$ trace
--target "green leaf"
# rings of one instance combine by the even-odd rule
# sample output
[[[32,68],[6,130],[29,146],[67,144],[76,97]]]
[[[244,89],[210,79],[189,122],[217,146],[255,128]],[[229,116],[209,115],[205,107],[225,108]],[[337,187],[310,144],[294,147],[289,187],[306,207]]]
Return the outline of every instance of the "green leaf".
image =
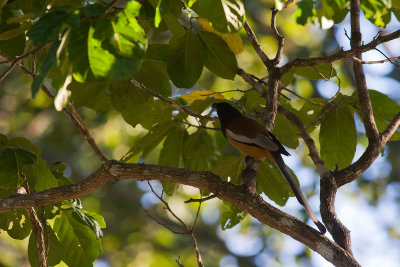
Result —
[[[145,57],[145,59],[159,61],[164,61],[165,63],[166,57],[168,46],[168,44],[150,44],[147,49]]]
[[[165,97],[170,97],[172,93],[171,85],[169,80],[169,76],[166,67],[166,63],[161,61],[151,60],[145,59],[139,71],[135,73],[134,78],[145,85],[149,89]]]
[[[276,165],[268,161],[265,161],[260,164],[258,171],[257,184],[257,188],[261,189],[267,196],[270,199],[280,206],[284,206],[286,203],[289,197],[294,196],[294,194],[291,189],[289,185],[283,176],[280,172]]]
[[[58,182],[56,178],[52,173],[49,168],[46,161],[42,159],[39,159],[37,164],[31,164],[24,167],[24,172],[28,180],[31,190],[34,189],[34,192],[37,192],[56,187],[58,186]]]
[[[79,82],[83,82],[86,80],[89,70],[88,47],[88,36],[90,24],[89,21],[83,21],[80,25],[80,27],[72,28],[69,36],[68,43],[68,50],[69,60],[71,61],[73,70],[72,69],[74,79]]]
[[[180,167],[181,155],[182,153],[184,140],[187,135],[187,132],[183,123],[176,123],[173,128],[170,129],[166,138],[163,144],[163,147],[160,152],[159,161],[159,165],[165,166],[176,167]]]
[[[112,104],[121,114],[126,122],[127,122],[134,127],[140,123],[145,129],[151,129],[154,124],[172,120],[171,119],[173,108],[159,100],[154,101],[152,96],[151,98],[149,94],[145,93],[128,82],[113,82],[110,87]]]
[[[292,15],[296,18],[296,22],[301,25],[305,25],[308,21],[313,15],[314,1],[312,0],[304,0],[297,3],[297,8],[296,12]]]
[[[110,107],[111,101],[109,96],[109,92],[108,90],[110,86],[110,82],[89,82],[81,83],[74,81],[72,81],[68,88],[71,92],[71,101],[73,102],[75,107],[79,107],[84,106],[92,109],[98,111],[103,111]]]
[[[293,69],[294,73],[301,76],[311,79],[317,80],[326,79],[324,78],[329,79],[332,77],[336,76],[336,71],[331,64],[322,64],[314,67],[298,67]]]
[[[205,66],[212,72],[218,76],[227,79],[233,80],[236,74],[238,67],[235,55],[228,46],[226,42],[219,36],[213,33],[205,31],[199,31],[200,36],[204,42],[207,49],[207,56],[205,62]]]
[[[277,114],[275,122],[275,126],[273,132],[273,133],[279,140],[282,144],[290,148],[296,149],[299,144],[298,135],[298,131],[297,127],[290,122],[285,116],[281,114]]]
[[[75,213],[72,215],[74,215],[78,216],[82,223],[83,223],[90,227],[90,228],[95,234],[97,239],[103,237],[103,233],[99,224],[96,220],[95,218],[90,215],[80,207],[72,206],[73,209]],[[104,218],[103,221],[104,223]]]
[[[89,30],[88,47],[88,55],[90,68],[96,77],[106,77],[123,80],[128,78],[140,68],[145,52],[147,44],[144,31],[137,22],[135,18],[139,13],[140,5],[137,1],[128,2],[124,10],[120,12],[110,20],[103,18],[98,19],[94,26],[90,26]]]
[[[369,94],[371,99],[371,103],[376,123],[379,131],[383,132],[389,124],[389,123],[395,116],[400,110],[400,105],[388,96],[384,94],[374,90],[369,90]],[[397,130],[391,138],[390,141],[399,140],[400,136],[400,132]],[[360,106],[357,111],[360,115],[361,115]],[[357,100],[358,102],[358,97]]]
[[[195,12],[200,16],[209,20],[212,24],[213,28],[220,32],[227,33],[231,33],[239,31],[243,25],[244,18],[245,12],[244,6],[242,0],[198,0],[192,7]]]
[[[63,23],[68,18],[68,14],[66,14],[64,10],[54,10],[45,15],[38,20],[32,27],[28,32],[27,35],[33,41],[35,45],[39,46],[44,44],[48,41],[53,39],[54,40],[58,40],[57,36]]]
[[[180,37],[173,36],[170,40],[167,52],[167,70],[172,81],[178,88],[190,88],[197,82],[202,72],[204,60],[203,51],[204,49],[202,43],[197,34],[187,30],[185,35]]]
[[[13,147],[17,147],[24,148],[29,151],[33,152],[37,157],[41,157],[41,152],[39,148],[37,146],[33,145],[31,141],[25,138],[21,137],[14,137],[8,141],[8,145]]]
[[[47,226],[47,232],[49,236],[49,242],[48,244],[49,246],[47,262],[48,265],[51,266],[57,265],[61,261],[63,248],[61,247],[58,239],[52,228],[48,225]],[[34,233],[31,233],[29,240],[28,247],[28,257],[31,267],[34,267],[39,266],[38,263],[38,253],[37,246],[36,237]]]
[[[355,154],[357,142],[357,136],[353,112],[346,106],[340,106],[330,111],[321,122],[321,127],[319,137],[320,143],[321,157],[325,162],[328,169],[332,170],[336,168],[336,166],[341,169],[350,165]]]
[[[30,219],[26,211],[27,210],[19,210],[15,211],[12,211],[4,213],[4,216],[2,213],[2,220],[7,217],[7,229],[5,229],[9,235],[11,237],[15,239],[22,240],[26,238],[30,233],[32,229],[32,227]]]
[[[186,137],[184,142],[183,155],[184,164],[185,168],[192,170],[199,171],[203,171],[208,170],[215,165],[217,161],[220,156],[216,148],[215,140],[209,135],[207,131],[203,129],[199,129],[198,131]]]
[[[294,78],[294,74],[293,71],[288,71],[290,72],[285,73],[281,78],[282,83],[286,86],[290,85]]]
[[[178,184],[173,183],[165,181],[160,181],[161,184],[163,188],[163,190],[167,195],[172,196],[178,187]]]
[[[17,147],[5,147],[0,150],[0,188],[9,189],[16,189],[20,182],[19,176],[19,172],[24,166],[28,164],[32,164],[36,163],[37,159],[36,155],[32,152],[26,149]]]
[[[211,171],[221,177],[223,180],[228,181],[228,176],[230,178],[229,182],[230,182],[234,184],[239,185],[241,180],[241,172],[244,167],[243,161],[241,157],[233,156],[225,156],[220,160],[218,161],[217,165],[213,167]]]
[[[373,109],[374,115],[378,115],[384,119],[388,121],[391,121],[394,117],[400,110],[400,106],[398,103],[388,96],[384,94],[374,90],[369,90],[369,94],[371,99],[371,104]]]
[[[48,53],[43,62],[40,70],[40,74],[36,76],[33,80],[31,88],[32,92],[32,97],[35,97],[38,92],[39,91],[43,81],[46,76],[51,69],[58,63],[57,52],[57,51],[60,46],[61,42],[60,40],[56,40],[52,45]]]
[[[59,239],[61,247],[63,248],[62,253],[62,260],[69,266],[92,266],[93,261],[102,254],[102,250],[101,241],[96,236],[94,232],[76,215],[72,209],[62,211],[61,215],[56,215],[53,228]]]
[[[246,213],[234,205],[230,203],[226,202],[224,202],[224,208],[221,217],[221,226],[222,230],[224,230],[232,228],[239,223],[246,217],[247,213]]]
[[[151,129],[149,133],[148,133],[143,137],[138,140],[128,153],[128,155],[122,160],[126,161],[128,160],[137,154],[141,152],[143,152],[143,157],[144,157],[150,153],[165,137],[171,128],[175,126],[175,123],[171,123],[170,121],[168,122],[163,122],[165,123],[155,125],[154,128]]]

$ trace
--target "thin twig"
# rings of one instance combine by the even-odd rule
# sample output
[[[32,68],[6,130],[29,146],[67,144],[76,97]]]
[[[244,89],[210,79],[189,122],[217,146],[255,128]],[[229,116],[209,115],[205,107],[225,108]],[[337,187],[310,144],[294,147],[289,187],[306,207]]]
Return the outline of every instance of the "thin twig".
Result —
[[[278,43],[278,47],[275,58],[273,60],[273,65],[278,66],[278,65],[280,62],[282,57],[285,39],[279,32],[276,25],[276,17],[278,13],[278,9],[276,9],[275,4],[273,8],[272,7],[271,25],[272,31]]]
[[[373,48],[383,55],[386,59],[388,61],[392,64],[397,67],[400,67],[400,65],[394,62],[384,53],[379,49],[377,48]],[[397,59],[400,58],[400,57],[397,57]]]
[[[180,261],[180,256],[177,257],[179,258],[175,260],[177,263],[179,267],[184,267],[184,266]]]
[[[130,78],[130,82],[137,87],[146,92],[150,94],[164,102],[168,104],[177,110],[184,112],[191,116],[198,118],[203,119],[214,121],[215,121],[219,118],[214,117],[204,116],[193,112],[186,108],[181,106],[162,96],[154,92],[149,89],[143,84],[139,82],[133,78]]]
[[[294,0],[290,0],[286,1],[282,7],[282,10],[287,8]]]
[[[202,129],[215,130],[220,130],[221,128],[214,127],[210,127],[202,125],[195,125],[185,120],[182,120],[182,122],[191,127],[202,128]]]
[[[153,194],[162,202],[169,213],[186,229],[189,229],[185,223],[173,212],[169,206],[168,202],[167,202],[159,195],[155,192],[150,182],[148,180],[148,184]]]
[[[396,60],[399,60],[400,58],[400,56],[396,56],[398,57],[385,58],[387,59],[372,61],[365,61],[355,57],[352,57],[352,59],[362,64],[376,64],[388,62],[392,62]],[[396,63],[395,64],[396,66],[400,66]]]
[[[295,67],[303,67],[317,65],[327,63],[331,63],[335,61],[346,59],[351,59],[359,53],[363,53],[369,51],[373,49],[380,44],[393,40],[400,37],[400,30],[398,30],[386,35],[382,35],[377,38],[366,44],[355,47],[353,47],[349,50],[345,51],[341,48],[339,51],[324,57],[299,58],[290,61],[283,66],[280,71],[282,75],[288,72]]]
[[[248,38],[254,49],[257,54],[267,68],[269,68],[271,65],[272,67],[272,60],[268,58],[268,57],[261,48],[261,45],[260,45],[254,32],[249,24],[247,20],[245,20],[244,27],[245,30],[247,34]]]
[[[184,235],[188,234],[187,230],[186,232],[182,232],[176,231],[171,228],[167,225],[160,221],[149,213],[146,209],[142,206],[143,209],[147,215],[148,216],[154,220],[155,222],[164,227],[171,232],[175,234]]]
[[[201,96],[211,96],[217,94],[221,94],[233,92],[240,92],[245,93],[250,91],[254,89],[254,88],[249,89],[245,90],[243,90],[236,88],[238,89],[227,90],[218,92],[214,92],[206,94],[202,94]]]
[[[32,226],[32,231],[35,236],[38,256],[38,265],[41,267],[46,267],[47,265],[47,258],[45,240],[44,229],[40,219],[39,218],[34,207],[30,207],[26,209],[28,213]],[[21,194],[30,194],[30,191],[28,182],[27,178],[23,172],[20,172],[20,175],[24,181],[25,187],[22,187],[18,188],[18,193]]]
[[[315,119],[310,123],[306,125],[305,126],[306,130],[307,129],[313,126],[318,122],[322,120],[330,111],[336,108],[340,104],[342,99],[336,103],[325,110]]]
[[[178,221],[186,231],[184,232],[179,232],[175,231],[156,219],[150,214],[145,210],[148,215],[159,224],[165,227],[172,232],[178,234],[186,234],[190,236],[193,242],[195,252],[197,261],[199,267],[204,267],[204,265],[200,252],[196,238],[194,234],[194,230],[199,214],[201,206],[201,202],[199,203],[199,207],[198,207],[195,220],[192,226],[190,227],[187,226],[171,209],[167,201],[164,200],[162,196],[163,192],[163,190],[161,196],[156,193],[152,186],[150,182],[148,180],[148,184],[153,194],[163,203],[165,208],[174,218],[178,220]]]
[[[253,75],[248,73],[242,69],[239,68],[237,72],[238,75],[240,76],[256,90],[261,96],[266,97],[266,91],[263,85],[259,82],[260,80],[260,79]]]
[[[188,203],[199,202],[201,203],[211,199],[213,199],[217,197],[217,194],[214,194],[207,197],[198,199],[189,198],[191,199],[185,201],[184,203]]]

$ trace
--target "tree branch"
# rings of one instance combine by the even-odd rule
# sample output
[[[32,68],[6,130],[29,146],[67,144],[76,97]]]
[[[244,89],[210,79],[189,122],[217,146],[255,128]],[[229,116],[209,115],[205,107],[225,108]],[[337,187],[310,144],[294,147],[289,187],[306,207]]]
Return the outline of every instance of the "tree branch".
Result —
[[[230,202],[260,221],[288,235],[309,247],[321,255],[327,260],[338,266],[360,266],[353,257],[347,252],[314,229],[300,221],[296,218],[283,212],[264,201],[262,197],[242,186],[237,186],[224,181],[219,177],[212,173],[208,172],[197,172],[184,169],[145,164],[133,164],[111,161],[110,163],[111,167],[110,172],[119,180],[129,179],[146,180],[160,180],[193,186],[206,191],[218,194],[218,198]],[[26,195],[16,195],[6,199],[0,199],[0,212],[35,206],[41,206],[60,202],[67,199],[72,199],[81,197],[101,187],[113,177],[103,166],[87,178],[77,184],[54,188],[40,192]]]
[[[337,186],[335,178],[329,170],[328,170],[317,149],[314,141],[309,135],[303,122],[293,113],[281,106],[280,105],[279,111],[298,128],[300,135],[305,142],[310,152],[310,156],[314,163],[321,178],[320,183],[321,187],[320,196],[320,206],[321,216],[324,223],[334,239],[339,245],[351,254],[351,245],[350,232],[341,222],[338,218],[335,211],[335,199],[338,186]]]
[[[380,44],[396,39],[400,37],[400,30],[395,31],[389,34],[380,36],[368,43],[354,48],[353,47],[349,50],[345,51],[342,49],[339,51],[330,55],[323,57],[301,58],[297,58],[285,64],[281,69],[281,74],[289,72],[292,68],[296,67],[300,67],[313,66],[325,63],[331,63],[335,61],[346,59],[351,59],[358,54],[366,52],[373,49]]]
[[[269,68],[273,64],[272,60],[268,58],[268,57],[261,48],[261,45],[260,45],[254,32],[249,24],[247,20],[245,20],[244,27],[245,30],[247,34],[248,38],[254,49],[257,54],[267,68]]]
[[[371,102],[369,95],[364,72],[362,63],[357,61],[353,61],[353,69],[357,91],[361,107],[361,113],[365,128],[366,132],[369,142],[379,142],[379,132],[376,125],[373,113]],[[360,29],[360,4],[359,0],[351,0],[350,3],[351,32],[351,48],[356,49],[360,47],[362,41],[362,37]],[[361,51],[355,54],[356,58],[362,59]]]

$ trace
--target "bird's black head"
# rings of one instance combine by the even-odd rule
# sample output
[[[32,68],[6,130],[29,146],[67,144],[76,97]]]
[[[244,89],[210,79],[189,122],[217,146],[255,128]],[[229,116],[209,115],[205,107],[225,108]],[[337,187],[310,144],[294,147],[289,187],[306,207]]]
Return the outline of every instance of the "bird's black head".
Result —
[[[212,106],[217,112],[219,117],[221,117],[221,115],[228,115],[234,117],[243,115],[237,110],[233,106],[226,102],[220,102],[218,103],[213,103]]]
[[[213,103],[212,106],[217,112],[221,124],[221,128],[224,129],[227,124],[234,119],[243,115],[236,109],[233,106],[226,102],[220,102],[218,103]]]

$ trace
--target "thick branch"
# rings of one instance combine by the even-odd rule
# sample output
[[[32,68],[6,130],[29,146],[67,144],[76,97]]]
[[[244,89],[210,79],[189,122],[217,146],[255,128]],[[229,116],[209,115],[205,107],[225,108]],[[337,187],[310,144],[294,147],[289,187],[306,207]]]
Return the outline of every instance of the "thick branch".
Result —
[[[371,102],[369,95],[364,72],[362,63],[357,61],[353,61],[353,69],[357,91],[361,107],[361,113],[363,120],[366,132],[369,142],[379,142],[379,132],[376,125],[373,113]],[[351,48],[356,49],[360,47],[362,41],[362,37],[360,29],[360,4],[359,0],[351,0],[350,3],[351,29]],[[357,58],[362,59],[361,52],[357,52],[355,56]]]
[[[351,253],[351,245],[350,232],[341,222],[336,215],[335,208],[335,198],[338,186],[337,188],[335,179],[332,174],[327,168],[318,151],[314,141],[309,135],[303,122],[293,113],[281,106],[280,105],[279,111],[298,128],[300,135],[305,142],[310,152],[310,156],[314,163],[321,177],[320,206],[321,216],[326,226],[334,239],[339,245],[350,253]]]
[[[289,72],[292,68],[296,67],[300,67],[313,66],[325,63],[331,63],[335,61],[346,59],[351,59],[357,55],[357,54],[366,52],[375,48],[380,44],[396,39],[400,37],[400,30],[395,31],[389,34],[380,36],[368,43],[364,45],[359,46],[346,51],[342,50],[327,56],[323,57],[316,57],[301,59],[303,58],[297,58],[291,61],[284,65],[281,69],[282,74]]]
[[[250,192],[246,187],[233,185],[220,179],[219,177],[209,172],[197,172],[183,169],[144,164],[131,164],[112,161],[110,172],[119,180],[127,179],[148,180],[160,180],[193,186],[206,191],[218,194],[218,198],[228,201],[237,206],[262,222],[284,233],[301,242],[320,254],[327,260],[338,266],[359,266],[352,256],[344,250],[314,229],[295,218],[283,212],[264,201],[262,197],[257,194]],[[50,189],[45,191],[26,195],[18,195],[5,199],[0,199],[0,212],[21,208],[58,203],[64,200],[81,197],[99,188],[112,178],[113,178],[104,167],[102,167],[79,184]]]

